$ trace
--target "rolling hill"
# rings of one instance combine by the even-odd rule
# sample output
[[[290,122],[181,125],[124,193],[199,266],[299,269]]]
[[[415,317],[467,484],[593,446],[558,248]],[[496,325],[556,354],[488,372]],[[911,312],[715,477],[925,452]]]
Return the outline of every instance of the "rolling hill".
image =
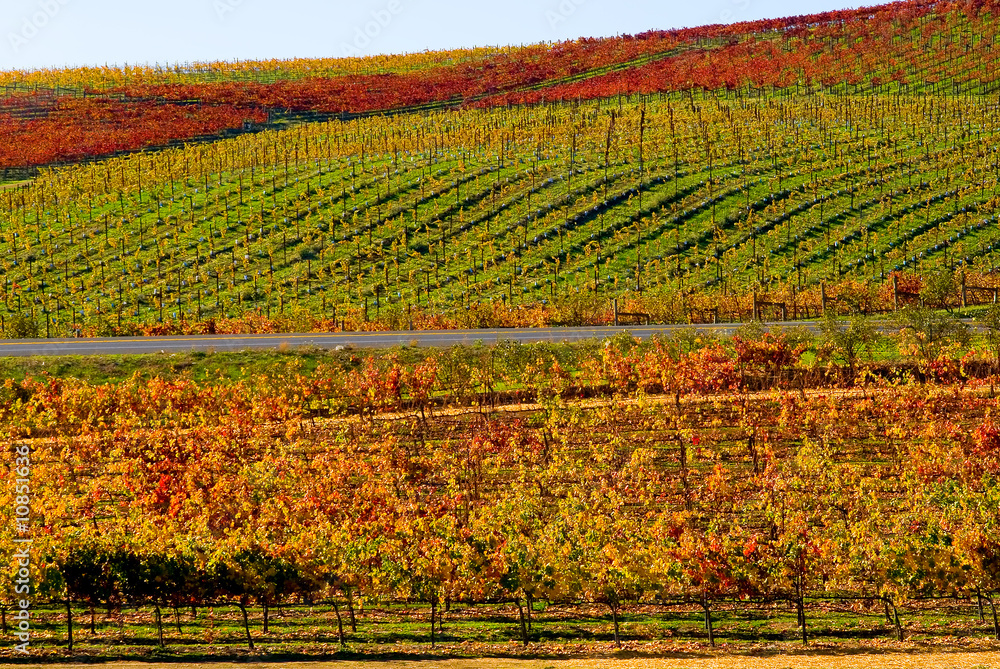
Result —
[[[663,300],[809,290],[824,282],[882,283],[892,274],[962,269],[988,278],[995,267],[998,98],[995,6],[990,3],[903,2],[863,10],[552,45],[341,61],[212,65],[114,72],[93,70],[3,74],[7,177],[38,175],[0,191],[2,296],[7,318],[46,315],[47,331],[259,314],[266,318],[301,308],[336,326],[348,317],[381,318],[390,313],[463,314],[489,305],[522,308],[576,297]]]

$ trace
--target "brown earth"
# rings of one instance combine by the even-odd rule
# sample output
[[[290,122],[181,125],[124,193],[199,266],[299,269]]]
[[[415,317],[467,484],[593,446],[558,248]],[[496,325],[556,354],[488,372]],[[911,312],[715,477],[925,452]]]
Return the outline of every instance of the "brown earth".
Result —
[[[216,669],[504,669],[700,669],[1000,669],[1000,653],[991,651],[891,650],[878,652],[829,649],[803,653],[747,656],[743,655],[716,656],[706,655],[686,655],[682,657],[638,658],[608,656],[585,659],[509,659],[505,658],[380,660],[312,662],[208,662],[202,663],[110,662],[97,665],[104,669],[190,669],[207,666]],[[94,669],[94,664],[83,665],[31,663],[31,666],[51,666],[63,669]],[[0,665],[0,668],[19,666],[23,665]]]

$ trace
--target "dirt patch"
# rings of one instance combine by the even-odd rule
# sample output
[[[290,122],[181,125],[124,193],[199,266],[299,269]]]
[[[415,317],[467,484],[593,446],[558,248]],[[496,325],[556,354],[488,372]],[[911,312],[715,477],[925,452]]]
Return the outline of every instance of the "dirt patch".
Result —
[[[194,669],[208,666],[214,669],[367,669],[374,667],[381,669],[675,669],[976,669],[1000,669],[1000,652],[922,652],[918,651],[874,653],[831,650],[827,652],[757,656],[734,655],[726,656],[696,656],[653,658],[617,657],[612,656],[586,659],[509,659],[503,658],[384,660],[314,662],[291,662],[285,661],[240,663],[222,662],[184,663],[110,662],[98,665],[104,669]],[[61,669],[94,669],[95,664],[79,665],[62,664],[42,665],[33,662],[31,666],[57,666]],[[24,665],[0,665],[6,667]]]

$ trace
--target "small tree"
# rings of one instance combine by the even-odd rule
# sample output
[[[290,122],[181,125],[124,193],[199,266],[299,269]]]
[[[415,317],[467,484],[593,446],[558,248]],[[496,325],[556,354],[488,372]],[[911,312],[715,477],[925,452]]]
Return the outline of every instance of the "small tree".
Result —
[[[967,345],[970,339],[969,331],[966,325],[948,314],[944,314],[924,307],[908,307],[895,313],[895,323],[900,329],[899,335],[902,343],[914,346],[922,359],[929,362],[938,358],[945,349],[954,345]]]
[[[39,327],[37,321],[29,315],[23,314],[18,314],[9,320],[4,330],[4,334],[7,338],[14,339],[34,339],[39,338]]]
[[[950,314],[952,310],[950,298],[955,295],[958,288],[955,273],[947,269],[941,269],[926,276],[924,285],[920,292],[920,296],[924,304],[934,308],[945,308]]]
[[[986,330],[985,337],[985,341],[987,346],[994,356],[994,369],[1000,368],[1000,305],[992,305],[983,316],[980,321]]]
[[[833,314],[828,314],[823,320],[820,325],[823,338],[823,344],[840,357],[848,367],[851,381],[855,378],[857,362],[861,355],[866,353],[870,356],[881,337],[868,318],[861,316],[854,316],[847,320],[837,319]]]

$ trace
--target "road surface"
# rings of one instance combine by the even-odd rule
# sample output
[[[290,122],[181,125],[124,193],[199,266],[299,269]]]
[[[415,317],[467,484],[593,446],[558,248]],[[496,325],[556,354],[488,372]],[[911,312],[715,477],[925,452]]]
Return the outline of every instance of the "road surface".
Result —
[[[643,339],[659,334],[670,336],[680,330],[694,328],[721,336],[732,335],[742,324],[690,325],[500,329],[427,331],[238,335],[215,335],[15,340],[0,340],[0,356],[122,355],[191,352],[231,352],[255,350],[284,350],[300,348],[387,348],[403,345],[427,347],[446,347],[458,344],[470,345],[479,342],[489,345],[504,340],[526,343],[541,342],[568,342],[611,337],[624,331]],[[815,332],[819,329],[816,321],[788,323],[770,323],[767,327],[774,330],[805,327]]]
[[[0,357],[83,355],[99,356],[191,352],[226,352],[320,348],[389,348],[397,346],[444,347],[482,343],[488,345],[506,340],[524,343],[547,342],[571,342],[592,339],[605,339],[625,331],[641,339],[647,339],[655,335],[671,336],[681,330],[695,330],[723,337],[733,335],[743,324],[738,323],[717,324],[598,327],[570,327],[464,330],[240,335],[216,335],[59,339],[0,340]],[[820,321],[765,322],[764,328],[773,331],[805,329],[814,334],[820,334]],[[971,319],[962,321],[974,329],[978,325]],[[884,331],[894,329],[888,324],[876,325]]]

